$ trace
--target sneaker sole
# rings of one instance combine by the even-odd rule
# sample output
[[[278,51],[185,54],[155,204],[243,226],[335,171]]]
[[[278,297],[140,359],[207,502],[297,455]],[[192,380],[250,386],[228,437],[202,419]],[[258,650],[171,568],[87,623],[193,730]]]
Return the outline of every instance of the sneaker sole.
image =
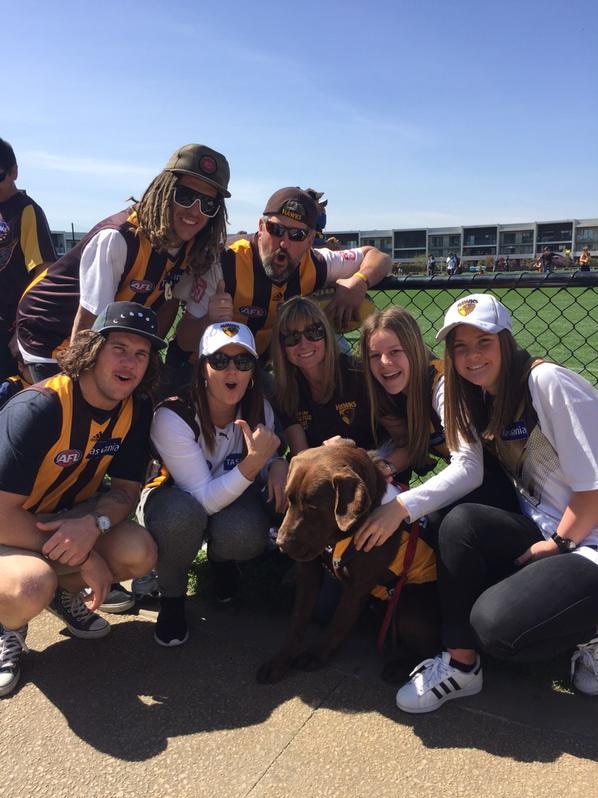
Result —
[[[111,630],[110,624],[106,622],[106,626],[97,630],[82,630],[72,626],[65,620],[63,616],[48,606],[46,609],[53,615],[61,620],[72,635],[80,639],[98,639],[106,636]]]
[[[184,644],[188,641],[189,637],[189,632],[188,629],[183,639],[175,638],[168,642],[161,640],[154,632],[154,639],[156,643],[162,647],[176,647],[180,646]]]
[[[483,687],[483,683],[481,684],[472,686],[453,691],[441,698],[436,700],[436,702],[433,706],[423,707],[411,707],[401,706],[399,699],[397,692],[396,703],[397,707],[402,711],[411,714],[423,714],[435,711],[441,707],[446,702],[453,699],[468,697],[480,693]]]
[[[134,607],[136,603],[134,598],[129,599],[118,603],[104,604],[100,605],[99,610],[102,612],[117,614],[126,612]]]

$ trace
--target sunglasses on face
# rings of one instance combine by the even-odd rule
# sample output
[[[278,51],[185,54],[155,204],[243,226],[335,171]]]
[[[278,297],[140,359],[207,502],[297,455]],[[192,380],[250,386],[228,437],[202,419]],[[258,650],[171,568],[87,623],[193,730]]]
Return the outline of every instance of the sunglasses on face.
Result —
[[[222,352],[216,352],[206,357],[207,362],[214,370],[221,371],[226,369],[232,360],[237,370],[244,372],[251,371],[255,368],[256,361],[250,354],[240,353],[233,356],[228,355]]]
[[[203,215],[212,218],[217,214],[221,206],[221,201],[220,197],[214,197],[206,195],[186,186],[180,185],[176,185],[174,192],[174,202],[181,207],[188,208],[192,207],[195,202],[199,202],[200,209]]]
[[[311,342],[319,341],[325,338],[326,332],[324,325],[320,322],[315,323],[306,327],[301,331],[297,330],[288,332],[280,335],[281,343],[286,347],[293,347],[299,344],[302,337]]]
[[[286,233],[290,241],[297,242],[302,242],[307,238],[310,233],[309,229],[287,227],[281,224],[267,220],[265,224],[266,229],[269,234],[282,239]]]

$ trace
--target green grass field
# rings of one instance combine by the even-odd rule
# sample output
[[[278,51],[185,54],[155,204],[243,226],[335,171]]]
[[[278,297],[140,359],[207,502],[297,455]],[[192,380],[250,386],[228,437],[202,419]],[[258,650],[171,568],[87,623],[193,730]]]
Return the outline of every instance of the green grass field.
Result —
[[[513,318],[513,332],[519,343],[530,351],[532,355],[542,356],[566,366],[580,373],[594,385],[598,387],[598,290],[594,288],[535,288],[497,289],[492,291],[508,308]],[[371,295],[377,306],[382,309],[391,304],[403,306],[410,311],[417,320],[427,343],[433,351],[442,354],[442,347],[435,342],[434,335],[441,325],[446,309],[458,298],[472,292],[470,288],[424,290],[372,291]],[[357,346],[358,333],[346,335],[352,346]]]

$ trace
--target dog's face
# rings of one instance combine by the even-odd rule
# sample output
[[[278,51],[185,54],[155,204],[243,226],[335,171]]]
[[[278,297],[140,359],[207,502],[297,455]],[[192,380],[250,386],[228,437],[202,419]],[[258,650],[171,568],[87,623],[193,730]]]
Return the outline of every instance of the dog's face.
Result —
[[[385,484],[383,477],[364,450],[341,444],[332,446],[323,446],[303,451],[292,459],[286,486],[288,509],[278,534],[276,542],[283,552],[295,560],[304,561],[312,560],[323,552],[325,548],[353,532],[379,502],[384,492]]]

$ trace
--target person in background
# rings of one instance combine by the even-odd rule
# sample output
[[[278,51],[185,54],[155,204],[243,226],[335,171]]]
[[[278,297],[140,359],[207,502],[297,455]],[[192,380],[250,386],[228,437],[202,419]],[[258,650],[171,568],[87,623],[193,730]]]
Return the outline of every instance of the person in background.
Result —
[[[591,258],[590,251],[588,245],[585,245],[579,257],[579,263],[580,271],[589,272],[590,270]]]
[[[473,445],[479,438],[492,450],[517,487],[519,506],[517,512],[473,503],[460,504],[444,518],[438,535],[438,573],[445,651],[419,665],[397,695],[397,706],[405,712],[425,713],[439,708],[445,701],[478,693],[484,685],[479,650],[506,661],[530,662],[548,659],[578,647],[573,656],[574,685],[582,692],[598,695],[598,489],[598,392],[579,375],[563,367],[537,359],[519,347],[512,334],[512,324],[508,309],[491,294],[474,294],[453,302],[436,337],[445,341],[445,427],[449,446],[463,439]]]
[[[138,515],[157,543],[160,605],[154,636],[158,645],[170,647],[184,644],[189,637],[185,608],[188,570],[204,539],[208,540],[207,555],[214,577],[216,597],[222,603],[230,602],[236,594],[239,574],[236,561],[252,559],[265,551],[271,519],[264,497],[276,513],[285,509],[284,488],[288,463],[275,455],[280,442],[274,431],[274,416],[271,406],[263,397],[254,338],[247,326],[233,321],[226,321],[209,326],[202,337],[192,385],[180,395],[168,398],[155,409],[150,437],[162,468],[143,492]]]
[[[0,696],[10,693],[19,681],[21,653],[26,650],[27,623],[46,608],[63,620],[74,637],[95,639],[105,636],[111,628],[96,612],[114,579],[127,579],[147,572],[155,563],[156,547],[148,532],[128,519],[137,502],[147,464],[151,403],[147,394],[158,375],[158,351],[166,344],[157,334],[156,314],[136,303],[119,302],[110,304],[94,323],[93,330],[81,331],[59,359],[63,372],[15,395],[0,412]],[[111,479],[109,491],[99,490],[106,473]],[[90,589],[83,602],[82,589]]]
[[[42,209],[23,191],[17,189],[18,166],[14,151],[8,142],[0,138],[0,283],[2,287],[0,294],[0,382],[17,374],[19,364],[18,349],[14,338],[17,304],[25,288],[43,269],[46,265],[57,260],[47,220]]]

